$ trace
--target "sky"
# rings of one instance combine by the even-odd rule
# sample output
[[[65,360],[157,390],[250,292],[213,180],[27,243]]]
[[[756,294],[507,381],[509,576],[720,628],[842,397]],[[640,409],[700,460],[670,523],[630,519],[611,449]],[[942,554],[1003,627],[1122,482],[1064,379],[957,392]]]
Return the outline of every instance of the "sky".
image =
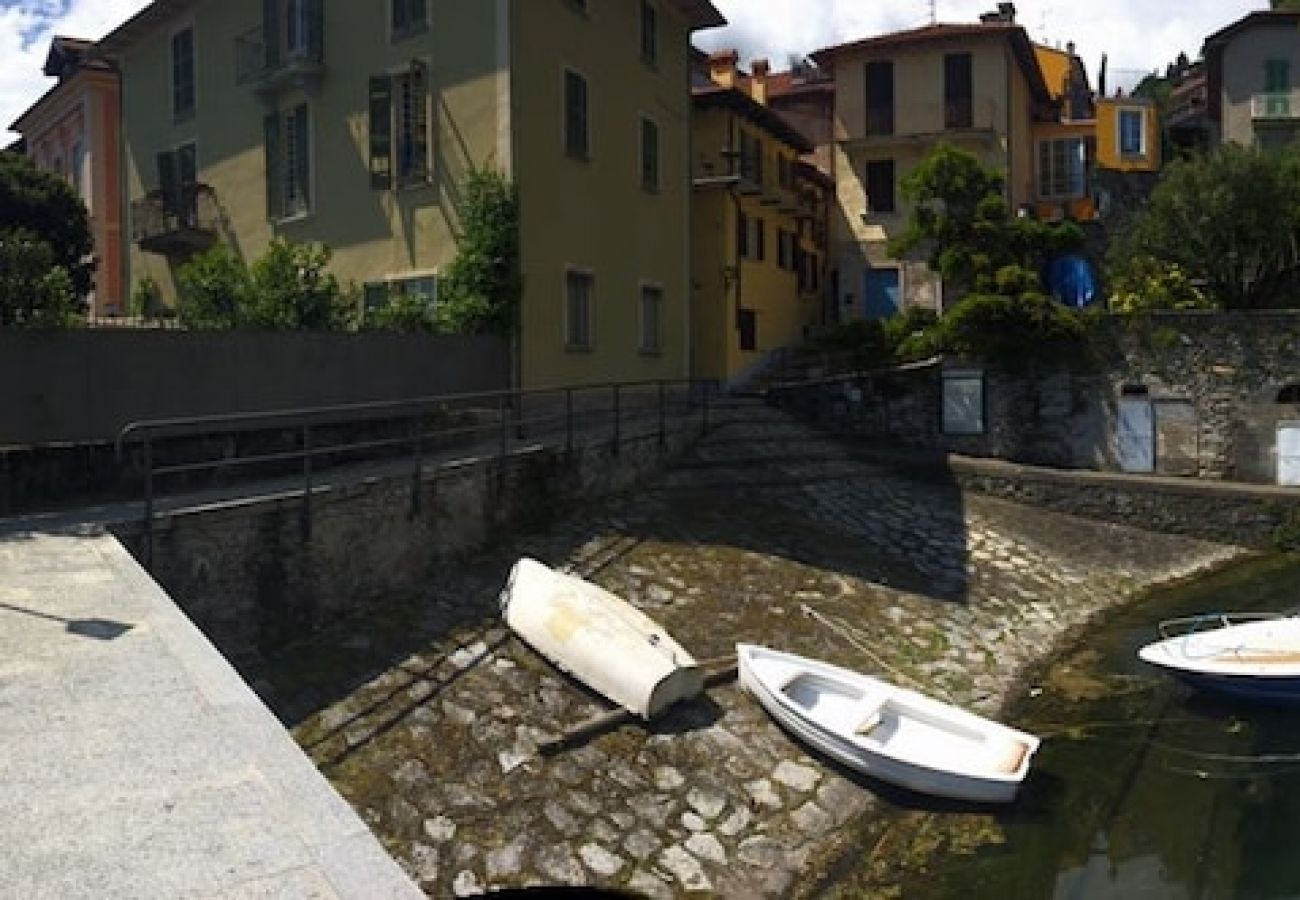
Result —
[[[1109,54],[1108,86],[1130,87],[1146,72],[1162,68],[1182,51],[1195,58],[1204,37],[1249,11],[1267,6],[1263,0],[1017,0],[1018,19],[1034,40],[1053,45],[1074,41],[1094,83],[1102,52]],[[737,48],[744,62],[764,56],[781,69],[791,55],[804,55],[823,46],[929,22],[931,0],[714,0],[732,25],[698,34],[695,42],[704,49]],[[0,0],[0,129],[4,129],[52,84],[41,73],[50,38],[56,34],[98,39],[147,4],[147,0]],[[939,21],[976,22],[979,13],[995,6],[995,0],[933,0]]]

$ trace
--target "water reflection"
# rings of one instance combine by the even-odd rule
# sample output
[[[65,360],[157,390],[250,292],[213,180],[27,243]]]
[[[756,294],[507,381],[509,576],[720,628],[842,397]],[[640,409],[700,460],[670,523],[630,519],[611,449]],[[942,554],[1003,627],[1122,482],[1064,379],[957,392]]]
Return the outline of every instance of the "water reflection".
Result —
[[[827,892],[839,896],[875,895],[914,898],[1056,898],[1060,900],[1194,900],[1300,898],[1300,712],[1246,706],[1240,702],[1195,693],[1135,659],[1136,648],[1151,639],[1159,619],[1208,610],[1282,610],[1294,604],[1300,559],[1272,559],[1250,563],[1153,596],[1098,627],[1079,648],[1056,663],[1044,676],[1040,691],[1011,712],[1012,724],[1047,737],[1017,805],[994,815],[937,815],[909,832],[902,812],[893,826],[910,836],[896,839],[891,863],[856,872]]]

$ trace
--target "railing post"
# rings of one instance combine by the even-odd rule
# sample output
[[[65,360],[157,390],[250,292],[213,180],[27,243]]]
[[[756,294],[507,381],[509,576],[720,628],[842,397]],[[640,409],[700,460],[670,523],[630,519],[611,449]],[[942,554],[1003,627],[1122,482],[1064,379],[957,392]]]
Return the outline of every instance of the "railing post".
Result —
[[[144,506],[144,527],[145,531],[144,558],[144,568],[151,573],[154,556],[154,482],[152,437],[146,432],[144,443],[145,489]]]
[[[566,458],[572,456],[574,435],[574,422],[573,387],[565,387],[565,448]]]
[[[311,513],[313,486],[313,447],[311,426],[309,422],[305,422],[302,427],[303,475],[304,479],[303,502],[301,511],[302,523],[302,531],[304,539],[310,539],[311,533]]]
[[[661,450],[665,447],[666,441],[666,383],[660,379],[658,386],[658,443]]]
[[[621,384],[613,384],[613,455],[619,455],[621,436],[621,421],[620,408],[621,388]]]

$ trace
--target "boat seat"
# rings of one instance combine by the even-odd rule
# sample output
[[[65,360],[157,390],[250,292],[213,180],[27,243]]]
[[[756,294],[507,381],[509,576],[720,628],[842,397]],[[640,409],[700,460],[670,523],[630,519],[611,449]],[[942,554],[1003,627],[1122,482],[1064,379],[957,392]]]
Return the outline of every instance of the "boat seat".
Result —
[[[1293,664],[1300,663],[1300,652],[1287,650],[1249,649],[1239,649],[1226,652],[1224,656],[1231,655],[1235,661],[1245,663],[1279,664]]]
[[[858,723],[853,730],[854,734],[865,737],[882,724],[882,712],[885,701],[885,696],[877,694],[868,694],[859,706],[858,717]]]
[[[986,742],[986,747],[983,755],[987,764],[994,771],[1010,775],[1018,772],[1030,750],[1029,746],[1020,741],[1002,737],[989,737]]]

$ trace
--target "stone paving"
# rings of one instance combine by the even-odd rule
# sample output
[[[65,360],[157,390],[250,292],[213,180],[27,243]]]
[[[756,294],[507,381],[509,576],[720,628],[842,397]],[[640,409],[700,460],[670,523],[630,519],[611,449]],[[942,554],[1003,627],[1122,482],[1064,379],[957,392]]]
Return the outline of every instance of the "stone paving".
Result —
[[[1067,632],[1145,587],[1225,562],[1239,551],[1227,547],[1062,516],[958,491],[952,484],[907,479],[853,458],[850,449],[756,403],[739,402],[692,453],[654,483],[449,570],[397,623],[357,625],[299,648],[283,665],[262,671],[255,685],[295,728],[296,738],[430,896],[472,895],[494,887],[594,883],[663,898],[699,890],[737,898],[794,894],[877,801],[877,786],[806,752],[732,684],[723,684],[647,728],[627,726],[549,758],[535,752],[539,742],[605,708],[603,702],[550,668],[501,626],[494,600],[513,558],[524,553],[573,570],[638,603],[702,660],[730,654],[737,640],[760,642],[878,674],[993,715],[1019,686],[1024,667],[1041,659]]]

